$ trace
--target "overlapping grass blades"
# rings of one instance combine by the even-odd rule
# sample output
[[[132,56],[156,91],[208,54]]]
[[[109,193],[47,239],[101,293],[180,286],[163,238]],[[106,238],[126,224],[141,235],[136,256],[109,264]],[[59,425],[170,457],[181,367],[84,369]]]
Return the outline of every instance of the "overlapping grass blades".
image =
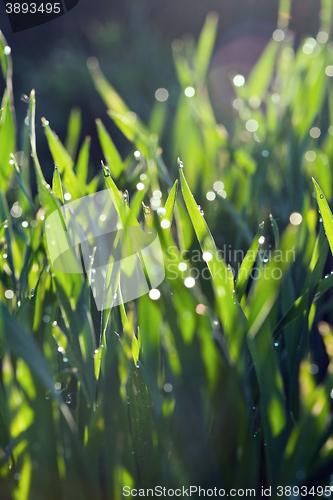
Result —
[[[331,261],[327,260],[328,241],[332,249],[332,215],[319,184],[314,184],[324,229],[318,220],[310,176],[317,176],[331,204],[332,177],[327,166],[333,155],[331,141],[321,117],[322,105],[332,92],[324,70],[330,54],[326,43],[315,45],[312,57],[300,48],[293,54],[290,40],[271,41],[239,94],[244,115],[258,121],[257,137],[246,135],[242,116],[235,116],[235,134],[217,125],[205,83],[216,32],[217,17],[210,14],[190,61],[186,51],[175,51],[175,63],[182,90],[175,118],[173,157],[182,156],[177,168],[164,166],[156,132],[163,134],[163,113],[151,120],[152,131],[132,112],[102,74],[96,60],[88,60],[94,83],[107,105],[111,117],[139,153],[123,161],[106,127],[99,119],[96,124],[103,155],[102,169],[88,185],[90,137],[80,145],[81,116],[77,109],[70,113],[67,137],[63,144],[43,119],[46,139],[55,163],[51,188],[45,181],[42,162],[37,155],[34,90],[30,95],[28,115],[30,150],[25,149],[26,161],[18,164],[15,145],[15,119],[11,103],[11,60],[1,35],[0,58],[6,86],[0,121],[0,244],[0,330],[1,378],[0,395],[0,484],[8,498],[121,499],[123,486],[154,488],[157,484],[174,488],[196,484],[229,488],[257,488],[263,485],[328,485],[333,464],[331,410],[332,368],[332,326],[331,300],[326,293],[333,285],[332,275],[323,276]],[[159,288],[160,295],[144,296],[127,304],[98,313],[91,293],[92,265],[84,274],[63,275],[52,268],[44,235],[44,219],[66,202],[66,192],[74,199],[106,187],[124,227],[145,225],[156,229],[163,253],[166,278]],[[6,192],[10,175],[16,175],[19,185],[18,203],[24,208],[24,227],[14,209],[13,191]],[[38,194],[32,199],[28,173],[30,153],[35,167]],[[311,344],[318,341],[329,364],[318,369],[318,351]],[[311,126],[321,126],[322,139],[316,143],[308,133]],[[192,98],[182,93],[189,86],[196,90]],[[282,2],[280,12],[288,12],[288,2]],[[287,28],[282,15],[278,27]],[[297,224],[288,221],[295,211]]]

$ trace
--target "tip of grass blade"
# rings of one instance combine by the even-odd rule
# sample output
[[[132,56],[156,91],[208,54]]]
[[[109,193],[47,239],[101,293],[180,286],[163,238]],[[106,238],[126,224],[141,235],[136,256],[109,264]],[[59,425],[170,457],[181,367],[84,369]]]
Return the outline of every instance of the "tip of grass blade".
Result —
[[[179,156],[177,159],[178,168],[179,167],[181,169],[183,169],[184,165]]]

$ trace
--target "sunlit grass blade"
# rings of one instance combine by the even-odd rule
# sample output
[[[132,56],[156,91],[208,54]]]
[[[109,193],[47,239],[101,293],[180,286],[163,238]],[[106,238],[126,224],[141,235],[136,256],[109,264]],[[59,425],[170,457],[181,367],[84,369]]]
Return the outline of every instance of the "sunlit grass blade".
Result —
[[[105,128],[101,120],[97,119],[96,124],[98,132],[99,139],[105,158],[107,164],[110,169],[112,176],[117,179],[120,175],[123,169],[123,164],[120,156],[109,134]]]
[[[33,208],[34,212],[37,212],[37,210],[30,196],[26,187],[25,186],[21,176],[20,169],[18,165],[14,155],[12,153],[11,155],[11,159],[13,163],[16,176],[20,185],[20,186],[32,208]]]
[[[77,179],[73,171],[73,161],[69,154],[61,143],[59,139],[56,135],[51,129],[48,122],[45,118],[42,118],[42,121],[44,128],[49,147],[55,163],[58,165],[59,171],[63,176],[63,182],[72,196],[73,199],[79,198],[83,196],[84,192]]]
[[[134,143],[138,150],[142,151],[147,159],[149,155],[149,140],[150,134],[140,127],[137,122],[137,118],[133,119],[132,115],[126,115],[124,116],[120,114],[110,110],[108,110],[108,114],[112,119],[128,140],[132,143]]]
[[[170,227],[172,222],[174,211],[176,196],[177,192],[178,180],[176,180],[169,194],[164,207],[166,212],[163,217],[165,219],[170,223]]]
[[[63,205],[64,202],[62,187],[61,180],[59,170],[57,165],[55,165],[52,184],[52,190],[54,194],[59,200]]]
[[[323,222],[326,234],[330,247],[332,254],[333,252],[333,216],[329,206],[322,190],[314,178],[312,178],[314,185],[319,209]]]
[[[306,312],[308,301],[308,291],[299,297],[277,324],[275,328],[273,333],[274,337],[278,337],[279,333],[289,324]],[[315,300],[317,300],[327,291],[333,286],[333,275],[329,275],[321,280],[318,285],[316,289],[315,296]]]
[[[253,266],[256,259],[260,243],[259,242],[259,238],[262,236],[264,223],[259,225],[259,229],[254,239],[250,248],[246,254],[238,273],[235,286],[235,290],[239,301],[240,301],[245,292],[248,281],[249,281],[251,270]]]
[[[272,215],[273,214],[270,214],[270,218],[271,226],[273,231],[275,242],[275,248],[278,249],[279,249],[280,238],[279,233],[279,229],[276,221]]]
[[[252,289],[249,295],[249,302],[247,305],[249,338],[253,338],[259,330],[262,324],[263,324],[277,297],[283,275],[291,265],[292,261],[295,257],[295,233],[298,231],[296,226],[289,225],[284,235],[281,246],[282,260],[277,261],[274,257],[266,266],[262,273],[260,278]],[[277,270],[279,278],[276,280]]]
[[[238,303],[229,291],[227,266],[225,265],[224,261],[218,258],[216,246],[210,231],[200,210],[196,203],[187,183],[184,175],[182,162],[179,161],[179,171],[182,191],[185,203],[198,240],[208,267],[212,276],[212,281],[214,288],[219,315],[225,331],[227,333],[231,357],[237,359],[240,353],[244,334],[245,319]]]
[[[1,188],[5,190],[8,184],[8,180],[11,172],[10,155],[15,153],[15,127],[10,102],[10,97],[8,91],[6,90],[0,107],[2,107],[3,111],[0,120],[0,143],[3,145],[0,149],[0,170]]]
[[[197,48],[195,66],[195,74],[197,78],[199,83],[201,83],[205,80],[209,66],[215,42],[217,29],[218,19],[218,15],[214,13],[210,13],[207,17],[199,38]]]
[[[83,186],[86,184],[87,180],[89,161],[89,154],[91,141],[91,137],[87,136],[84,141],[79,153],[76,168],[76,172],[77,178],[79,183]]]

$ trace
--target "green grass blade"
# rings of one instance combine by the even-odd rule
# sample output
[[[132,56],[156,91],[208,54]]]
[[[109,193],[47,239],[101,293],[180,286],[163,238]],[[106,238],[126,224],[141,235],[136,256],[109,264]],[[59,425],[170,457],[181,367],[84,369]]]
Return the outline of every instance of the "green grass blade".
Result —
[[[211,274],[220,318],[228,337],[230,353],[233,359],[237,359],[240,353],[244,334],[244,317],[238,303],[229,291],[228,275],[227,268],[224,262],[218,259],[215,243],[206,222],[197,205],[186,181],[183,170],[182,162],[179,161],[181,186],[185,203],[198,240],[204,256],[208,256],[207,265]]]
[[[44,127],[45,133],[51,153],[55,163],[58,165],[59,171],[63,176],[63,183],[66,187],[72,196],[72,199],[76,199],[81,197],[85,194],[80,185],[73,171],[73,161],[69,154],[65,148],[62,144],[57,136],[51,129],[48,122],[45,118],[42,118],[42,122]]]
[[[57,165],[55,165],[52,184],[52,190],[54,194],[59,200],[62,204],[64,204],[64,200],[63,195],[61,180],[59,170]]]
[[[68,124],[67,135],[66,139],[65,146],[71,158],[75,158],[77,151],[78,144],[82,125],[81,112],[80,108],[75,107],[71,110]]]
[[[259,239],[263,232],[264,223],[259,224],[259,229],[253,241],[251,246],[244,259],[238,273],[236,281],[235,290],[239,301],[240,301],[245,292],[248,281],[249,281],[251,270],[255,262],[259,247]]]
[[[169,221],[171,227],[175,205],[176,196],[177,192],[178,180],[176,180],[170,192],[165,204],[165,208],[166,212],[163,218]]]
[[[25,186],[21,176],[20,169],[17,163],[14,155],[12,153],[11,158],[12,162],[13,162],[15,173],[21,188],[25,195],[27,199],[34,211],[35,212],[37,212],[37,210]]]
[[[97,119],[96,122],[100,144],[107,164],[111,172],[113,177],[117,179],[120,175],[123,170],[123,164],[120,156],[109,134],[105,128],[101,120]]]
[[[76,168],[77,179],[81,186],[85,186],[87,179],[89,163],[89,156],[91,139],[90,136],[87,136],[80,150],[78,157]]]
[[[279,229],[276,221],[272,215],[273,214],[270,214],[270,218],[271,226],[273,231],[275,242],[275,248],[278,249],[279,249],[280,238],[279,235]]]
[[[212,54],[215,42],[217,30],[218,20],[218,15],[215,13],[210,13],[207,17],[203,28],[199,38],[196,55],[195,66],[195,74],[197,78],[199,83],[203,83],[206,78]]]
[[[312,178],[314,185],[319,209],[323,222],[326,234],[330,247],[332,253],[333,255],[333,216],[329,206],[322,190],[314,178]]]

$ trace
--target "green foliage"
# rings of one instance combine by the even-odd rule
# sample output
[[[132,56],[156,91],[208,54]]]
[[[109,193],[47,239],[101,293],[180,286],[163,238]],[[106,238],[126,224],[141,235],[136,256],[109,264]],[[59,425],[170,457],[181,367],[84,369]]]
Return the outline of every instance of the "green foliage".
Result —
[[[329,167],[332,160],[333,88],[325,71],[332,59],[331,44],[306,40],[295,53],[290,38],[270,41],[248,80],[237,91],[234,131],[230,132],[217,123],[209,100],[206,79],[216,33],[217,16],[209,15],[196,48],[175,46],[175,65],[182,91],[174,120],[174,143],[170,148],[178,163],[167,168],[162,158],[161,144],[167,103],[153,109],[149,127],[141,122],[106,80],[95,60],[88,61],[96,88],[108,107],[108,114],[131,143],[135,154],[122,159],[104,123],[95,121],[103,157],[101,173],[88,182],[90,137],[80,145],[81,113],[75,108],[70,115],[65,147],[44,118],[43,129],[55,164],[52,187],[45,182],[42,160],[38,160],[35,127],[35,91],[30,94],[23,142],[23,160],[18,161],[11,81],[11,60],[4,38],[0,37],[0,60],[5,83],[0,122],[0,349],[2,374],[0,388],[0,488],[4,499],[121,499],[123,485],[139,488],[160,485],[173,488],[197,484],[223,488],[257,488],[263,485],[329,485],[333,463],[331,390],[333,381],[332,299],[325,295],[333,287],[333,276],[323,274],[330,264],[327,239],[332,250],[332,176]],[[98,312],[91,294],[92,266],[83,274],[62,274],[52,267],[44,234],[45,218],[67,202],[107,188],[124,227],[145,225],[157,230],[163,251],[166,277],[156,301],[147,295],[129,303]],[[318,341],[328,361],[317,376],[318,353],[311,340]],[[33,160],[38,192],[33,199],[29,177],[29,157]],[[278,27],[285,30],[289,1],[282,3]],[[323,224],[319,220],[310,177],[317,177],[314,185]],[[329,124],[322,111],[326,102],[330,103]],[[327,192],[327,201],[319,185]]]

